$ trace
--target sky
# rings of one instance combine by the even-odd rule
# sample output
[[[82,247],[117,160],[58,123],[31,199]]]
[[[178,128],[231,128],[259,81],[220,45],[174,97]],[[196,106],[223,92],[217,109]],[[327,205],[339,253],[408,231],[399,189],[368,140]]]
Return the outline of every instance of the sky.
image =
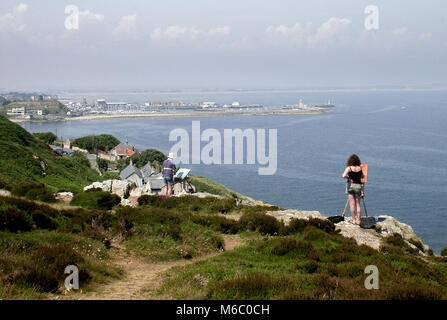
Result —
[[[183,89],[266,89],[410,87],[447,88],[447,2],[443,0],[410,1],[394,0],[339,0],[335,1],[257,0],[160,0],[156,1],[116,0],[1,0],[0,5],[0,90],[69,90],[160,90]]]

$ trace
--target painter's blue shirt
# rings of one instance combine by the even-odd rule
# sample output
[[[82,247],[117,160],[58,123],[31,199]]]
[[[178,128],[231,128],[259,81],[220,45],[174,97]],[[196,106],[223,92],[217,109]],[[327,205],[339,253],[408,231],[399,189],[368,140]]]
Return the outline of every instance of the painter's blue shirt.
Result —
[[[163,162],[163,177],[166,178],[171,178],[174,176],[176,168],[175,164],[170,160],[168,159]]]

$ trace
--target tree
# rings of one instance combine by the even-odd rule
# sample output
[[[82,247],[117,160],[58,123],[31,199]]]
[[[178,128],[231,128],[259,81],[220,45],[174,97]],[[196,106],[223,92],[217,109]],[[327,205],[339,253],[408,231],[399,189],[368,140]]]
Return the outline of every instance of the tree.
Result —
[[[99,168],[102,172],[106,172],[108,168],[109,163],[110,162],[106,160],[98,157],[97,159],[97,163]]]
[[[163,153],[155,149],[149,149],[137,154],[136,154],[131,158],[134,164],[140,168],[147,164],[149,162],[153,165],[157,164],[162,164],[164,160],[168,159],[167,158]]]
[[[50,132],[42,132],[40,133],[34,133],[34,137],[35,136],[41,140],[48,144],[52,144],[57,138],[57,137],[54,133]]]
[[[112,135],[106,134],[95,136],[88,136],[80,138],[74,140],[73,145],[74,145],[80,148],[85,149],[92,153],[97,153],[95,152],[101,151],[108,152],[120,143],[120,141]]]

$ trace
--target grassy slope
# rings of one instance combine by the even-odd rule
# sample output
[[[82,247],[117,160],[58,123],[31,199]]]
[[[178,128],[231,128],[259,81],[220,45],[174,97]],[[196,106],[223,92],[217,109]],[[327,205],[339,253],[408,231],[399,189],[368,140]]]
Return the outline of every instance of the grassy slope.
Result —
[[[328,234],[316,229],[312,229],[297,234],[280,237],[263,237],[250,235],[251,241],[249,245],[222,254],[209,260],[175,270],[166,274],[163,287],[159,290],[158,295],[164,297],[168,296],[177,299],[239,299],[285,299],[289,300],[326,299],[429,299],[447,299],[447,264],[438,258],[430,258],[431,261],[425,261],[395,246],[386,245],[379,252],[365,246],[359,246],[352,240],[333,234]],[[379,270],[379,290],[365,290],[364,282],[367,276],[363,271],[367,265],[376,265]]]
[[[80,160],[67,157],[61,157],[54,152],[43,142],[39,140],[17,124],[13,123],[0,115],[0,180],[12,186],[18,183],[31,181],[45,183],[47,187],[55,191],[62,189],[79,191],[84,186],[92,182],[99,180],[99,175],[93,170],[88,167]],[[47,167],[47,176],[42,178],[40,160],[46,161]]]
[[[197,188],[197,192],[205,192],[213,194],[219,195],[230,198],[251,199],[232,190],[217,182],[201,176],[189,175],[191,183]]]

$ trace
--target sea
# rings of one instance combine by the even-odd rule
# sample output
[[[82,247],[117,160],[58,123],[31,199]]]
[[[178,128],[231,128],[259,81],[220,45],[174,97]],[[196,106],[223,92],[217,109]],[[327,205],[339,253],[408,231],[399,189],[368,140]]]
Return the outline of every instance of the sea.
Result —
[[[191,135],[192,121],[200,121],[201,130],[216,129],[223,135],[223,129],[277,129],[277,172],[273,175],[258,175],[259,164],[208,165],[202,164],[180,165],[191,169],[193,174],[213,179],[238,192],[264,202],[291,209],[316,210],[327,216],[341,214],[346,203],[345,180],[341,178],[348,156],[354,153],[369,166],[365,197],[368,216],[391,215],[410,226],[438,254],[447,244],[447,90],[384,90],[274,91],[156,92],[75,93],[66,94],[67,98],[80,100],[85,97],[90,101],[101,98],[111,101],[143,102],[150,101],[180,101],[189,102],[212,101],[222,104],[238,101],[242,104],[260,104],[269,108],[298,104],[300,97],[307,104],[325,104],[329,99],[335,106],[332,113],[305,115],[229,116],[179,118],[129,118],[82,121],[40,122],[26,122],[20,124],[30,132],[53,132],[64,139],[104,133],[112,134],[123,142],[127,140],[139,150],[154,148],[168,153],[175,142],[169,141],[170,132],[174,129],[184,129]]]

